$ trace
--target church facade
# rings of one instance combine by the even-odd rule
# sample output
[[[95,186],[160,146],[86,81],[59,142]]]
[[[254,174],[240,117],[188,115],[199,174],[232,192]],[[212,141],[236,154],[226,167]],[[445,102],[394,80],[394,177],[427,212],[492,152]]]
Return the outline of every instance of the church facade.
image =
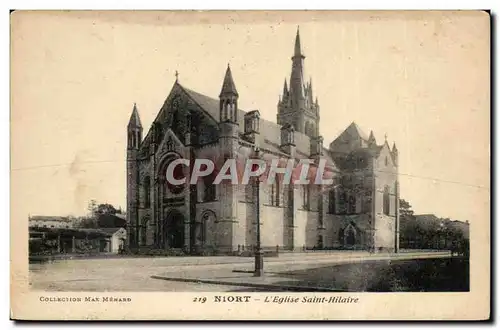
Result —
[[[257,219],[260,219],[260,241],[263,249],[295,250],[314,249],[353,249],[399,251],[399,216],[398,151],[394,143],[391,149],[387,141],[378,144],[372,131],[367,137],[354,122],[325,148],[319,131],[320,108],[317,98],[313,97],[312,83],[304,81],[303,70],[304,61],[299,34],[297,30],[289,84],[286,80],[277,107],[277,124],[260,118],[259,110],[247,111],[238,109],[239,96],[229,65],[226,71],[219,98],[212,98],[198,93],[180,84],[177,80],[145,137],[137,108],[135,103],[127,129],[127,218],[128,246],[133,247],[148,247],[160,249],[182,249],[188,253],[223,254],[254,250],[257,238]],[[179,158],[189,159],[192,165],[195,159],[211,159],[217,162],[227,159],[247,159],[256,156],[256,149],[259,157],[269,163],[274,159],[289,160],[311,159],[317,165],[322,158],[326,160],[328,172],[333,174],[333,183],[328,185],[284,183],[279,176],[273,184],[213,184],[214,175],[205,176],[195,184],[174,185],[166,181],[165,171],[171,162]],[[189,177],[189,167],[176,167],[174,178]]]

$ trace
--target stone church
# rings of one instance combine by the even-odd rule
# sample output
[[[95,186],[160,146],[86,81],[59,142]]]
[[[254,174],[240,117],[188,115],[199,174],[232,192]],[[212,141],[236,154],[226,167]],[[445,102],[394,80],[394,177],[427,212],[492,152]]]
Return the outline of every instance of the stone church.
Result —
[[[320,105],[314,95],[311,81],[306,82],[303,74],[304,56],[302,52],[299,32],[297,29],[290,80],[284,82],[283,91],[277,106],[277,124],[260,118],[259,110],[245,111],[238,108],[238,99],[252,96],[239,95],[229,65],[226,70],[219,98],[214,98],[203,95],[184,86],[177,80],[145,137],[138,110],[135,103],[127,130],[127,228],[130,248],[183,249],[186,253],[225,254],[253,250],[256,243],[257,219],[260,219],[261,245],[263,249],[295,250],[316,249],[361,249],[373,251],[399,251],[399,237],[398,151],[395,144],[391,148],[386,140],[378,144],[372,131],[368,136],[353,122],[326,148],[319,131]],[[325,158],[328,170],[333,174],[333,185],[298,185],[281,183],[279,178],[272,184],[213,184],[214,175],[203,177],[197,184],[173,185],[165,180],[165,170],[173,159],[184,158],[194,163],[194,159],[252,158],[257,148],[259,157],[269,163],[274,159],[312,159],[316,163]],[[180,178],[189,175],[189,169],[177,166],[173,177]]]

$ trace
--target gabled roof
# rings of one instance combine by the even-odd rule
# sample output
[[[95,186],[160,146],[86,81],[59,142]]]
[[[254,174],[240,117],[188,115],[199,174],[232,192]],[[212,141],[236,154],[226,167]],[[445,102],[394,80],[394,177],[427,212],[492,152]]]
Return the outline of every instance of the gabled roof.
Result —
[[[347,135],[351,138],[360,138],[363,140],[367,141],[370,139],[355,122],[352,122],[346,129],[343,133],[341,133],[337,139],[343,136]]]
[[[282,152],[279,148],[281,140],[281,126],[275,123],[262,118],[260,118],[259,144],[269,150],[277,152]],[[220,110],[219,112],[220,100],[201,94],[183,86],[181,87],[191,99],[195,102],[217,122],[220,122]],[[310,140],[306,135],[296,131],[295,134],[295,143],[298,151],[308,151]],[[243,133],[244,127],[244,117],[247,112],[238,108],[238,117],[239,131]]]

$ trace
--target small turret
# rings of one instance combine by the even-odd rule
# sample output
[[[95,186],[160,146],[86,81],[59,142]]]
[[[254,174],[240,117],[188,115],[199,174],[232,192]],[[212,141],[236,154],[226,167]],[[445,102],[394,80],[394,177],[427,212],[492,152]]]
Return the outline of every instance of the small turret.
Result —
[[[256,141],[256,135],[258,135],[260,130],[260,113],[258,110],[254,110],[245,114],[244,119],[244,135],[246,139],[253,143]]]
[[[368,142],[369,146],[374,146],[376,145],[376,141],[373,131],[371,131],[369,137]]]
[[[398,150],[396,146],[395,141],[392,148],[392,152],[395,164],[398,165]]]
[[[281,127],[281,139],[280,148],[286,153],[292,155],[292,151],[294,150],[295,146],[294,138],[295,136],[294,128],[292,124],[288,123],[287,123]]]
[[[239,95],[236,89],[229,64],[228,65],[219,97],[220,101],[220,121],[223,122],[238,123],[238,117],[237,119],[238,110],[237,103]]]
[[[134,103],[133,109],[127,128],[127,133],[128,139],[127,148],[130,149],[135,149],[135,150],[139,149],[140,144],[142,140],[142,132],[143,130],[136,104]]]

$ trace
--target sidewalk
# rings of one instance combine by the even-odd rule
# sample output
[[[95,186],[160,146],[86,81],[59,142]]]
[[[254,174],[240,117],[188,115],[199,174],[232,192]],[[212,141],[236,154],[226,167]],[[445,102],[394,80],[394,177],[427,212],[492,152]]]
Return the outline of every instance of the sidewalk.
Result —
[[[317,255],[313,258],[309,257],[298,260],[300,256],[296,255],[292,258],[269,258],[264,260],[264,275],[260,277],[253,277],[253,259],[243,263],[238,263],[228,267],[220,267],[209,269],[185,267],[177,270],[173,270],[151,276],[154,279],[172,281],[198,283],[214,284],[257,288],[282,291],[337,291],[348,292],[351,285],[347,279],[350,275],[340,274],[337,283],[333,278],[331,267],[352,264],[343,268],[358,270],[368,267],[370,269],[364,269],[358,276],[358,281],[370,281],[375,277],[380,275],[376,269],[371,270],[367,263],[376,263],[378,267],[390,267],[391,261],[446,258],[450,257],[450,253],[446,251],[434,252],[419,252],[392,254],[373,254],[365,253]],[[356,283],[353,287],[363,286],[363,283]],[[315,270],[317,274],[312,274]],[[370,270],[374,274],[369,274]]]

